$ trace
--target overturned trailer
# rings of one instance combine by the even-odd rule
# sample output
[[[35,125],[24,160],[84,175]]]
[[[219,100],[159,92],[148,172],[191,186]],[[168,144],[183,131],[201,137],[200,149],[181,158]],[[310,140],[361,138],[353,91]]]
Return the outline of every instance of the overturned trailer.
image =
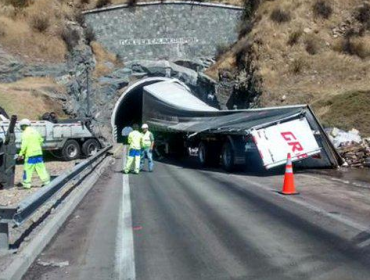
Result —
[[[122,98],[116,107],[112,119],[112,123],[117,132],[129,123],[129,119],[120,119],[124,114],[118,112],[120,107],[122,111],[126,107],[123,105],[125,98],[137,99],[134,104],[140,104],[135,110],[131,105],[130,111],[134,110],[138,116],[132,121],[148,123],[158,139],[157,143],[168,153],[184,155],[190,151],[196,152],[202,165],[216,165],[221,163],[226,170],[232,170],[238,165],[246,165],[253,169],[263,167],[268,169],[285,164],[288,152],[292,154],[293,161],[298,165],[306,168],[334,168],[341,164],[342,160],[332,144],[309,106],[303,105],[244,110],[218,110],[208,105],[193,95],[188,87],[179,81],[167,79],[156,80],[152,78],[150,81],[141,81],[139,87],[132,86],[134,94]]]

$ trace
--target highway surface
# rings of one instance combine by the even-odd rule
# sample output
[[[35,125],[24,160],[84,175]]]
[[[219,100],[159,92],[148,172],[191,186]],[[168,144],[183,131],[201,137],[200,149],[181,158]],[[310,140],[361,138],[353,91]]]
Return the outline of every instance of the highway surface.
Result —
[[[85,198],[59,233],[31,267],[23,279],[27,280],[60,279],[153,279],[157,280],[172,279],[286,279],[345,280],[370,279],[369,253],[342,237],[347,232],[340,225],[310,208],[294,203],[295,197],[283,197],[265,186],[275,182],[270,178],[231,175],[217,170],[199,170],[190,166],[183,167],[175,162],[157,163],[153,173],[143,172],[138,175],[122,175],[122,161],[118,160],[101,178],[94,188]]]

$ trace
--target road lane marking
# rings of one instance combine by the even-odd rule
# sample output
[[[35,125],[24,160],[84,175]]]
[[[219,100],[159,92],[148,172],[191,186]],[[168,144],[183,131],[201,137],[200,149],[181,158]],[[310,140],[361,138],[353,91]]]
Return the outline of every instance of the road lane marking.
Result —
[[[132,223],[131,202],[129,182],[129,176],[123,173],[122,195],[119,209],[118,222],[118,226],[116,238],[115,272],[118,280],[136,280],[135,267],[134,244],[133,236]],[[126,160],[125,155],[126,150],[124,147],[123,166],[124,168]]]

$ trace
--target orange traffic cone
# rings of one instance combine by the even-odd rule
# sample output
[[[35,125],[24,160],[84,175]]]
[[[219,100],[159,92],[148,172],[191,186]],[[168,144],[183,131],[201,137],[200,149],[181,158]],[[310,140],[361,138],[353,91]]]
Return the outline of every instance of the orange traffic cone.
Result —
[[[293,167],[290,153],[288,153],[288,156],[287,161],[285,174],[284,181],[283,190],[279,193],[286,195],[294,195],[298,194],[298,193],[295,188],[294,177],[293,171]]]

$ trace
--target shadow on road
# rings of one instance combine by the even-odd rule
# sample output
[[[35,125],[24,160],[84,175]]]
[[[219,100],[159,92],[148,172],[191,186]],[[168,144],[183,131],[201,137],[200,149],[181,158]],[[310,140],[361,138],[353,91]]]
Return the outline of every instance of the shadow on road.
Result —
[[[228,172],[223,169],[222,168],[221,164],[216,164],[216,162],[213,166],[207,167],[203,167],[198,161],[196,157],[192,157],[172,158],[171,157],[167,158],[155,159],[155,161],[175,166],[182,168],[203,170],[220,173],[227,174],[233,173],[234,174],[251,176],[266,177],[272,176],[283,175],[285,171],[285,166],[278,167],[268,170],[265,169],[257,164],[253,165],[248,164],[241,166],[237,166],[233,172]],[[297,170],[297,172],[304,172],[304,170]]]

